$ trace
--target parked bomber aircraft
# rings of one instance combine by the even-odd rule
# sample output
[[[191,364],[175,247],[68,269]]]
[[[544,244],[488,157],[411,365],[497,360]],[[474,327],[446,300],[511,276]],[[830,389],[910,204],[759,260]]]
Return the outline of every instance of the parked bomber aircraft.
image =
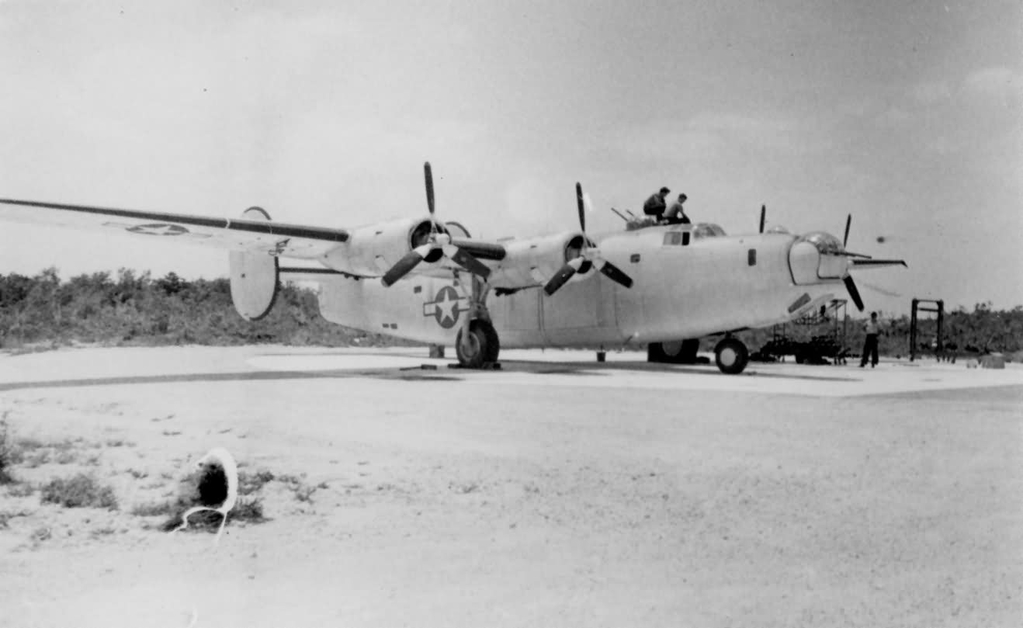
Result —
[[[844,241],[821,230],[797,236],[781,230],[765,233],[763,207],[759,234],[728,236],[714,223],[657,226],[591,237],[587,234],[582,189],[576,185],[580,230],[528,238],[493,241],[474,240],[460,224],[436,219],[431,164],[425,163],[428,215],[345,230],[272,222],[268,213],[257,206],[244,211],[241,220],[0,198],[0,219],[112,231],[217,247],[229,250],[231,292],[236,311],[247,320],[258,320],[272,309],[282,275],[319,282],[319,310],[328,321],[363,330],[441,346],[454,346],[460,364],[477,369],[497,361],[500,348],[647,346],[650,361],[678,362],[695,355],[700,336],[724,334],[715,349],[716,363],[723,373],[741,373],[748,362],[748,349],[731,332],[791,321],[820,306],[845,288],[860,311],[864,308],[850,269],[906,264],[900,260],[879,260],[845,250],[851,222],[847,221]],[[281,257],[318,262],[317,268],[281,267]]]

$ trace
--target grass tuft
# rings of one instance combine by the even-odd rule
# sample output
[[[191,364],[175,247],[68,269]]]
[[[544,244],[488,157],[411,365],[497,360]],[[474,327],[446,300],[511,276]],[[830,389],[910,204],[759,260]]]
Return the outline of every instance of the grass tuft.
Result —
[[[7,423],[7,412],[5,412],[0,419],[0,484],[10,484],[15,482],[15,478],[12,474],[11,470],[13,466],[21,461],[22,457],[20,449],[13,443]]]
[[[258,491],[266,484],[276,479],[276,476],[271,471],[263,469],[254,473],[239,473],[239,495],[248,495]]]
[[[100,486],[93,476],[80,473],[70,478],[55,478],[42,487],[41,502],[46,503],[54,503],[68,508],[83,507],[104,508],[116,510],[118,506],[113,490],[110,486]]]

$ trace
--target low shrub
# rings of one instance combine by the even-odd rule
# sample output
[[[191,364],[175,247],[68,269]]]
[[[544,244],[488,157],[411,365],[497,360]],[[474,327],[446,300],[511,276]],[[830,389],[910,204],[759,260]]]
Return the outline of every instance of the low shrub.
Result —
[[[54,478],[47,484],[42,487],[41,498],[42,503],[54,503],[69,508],[83,507],[102,508],[116,510],[118,506],[117,500],[112,488],[108,486],[101,486],[93,476],[80,473],[70,478]]]

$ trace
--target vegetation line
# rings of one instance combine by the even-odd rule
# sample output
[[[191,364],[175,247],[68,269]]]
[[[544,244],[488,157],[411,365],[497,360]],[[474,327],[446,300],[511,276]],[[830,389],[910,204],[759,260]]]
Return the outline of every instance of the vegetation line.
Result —
[[[283,344],[297,346],[409,346],[414,344],[329,323],[320,315],[315,291],[290,283],[283,284],[276,305],[268,317],[254,323],[243,320],[233,309],[228,278],[187,281],[172,273],[154,280],[148,272],[140,274],[122,268],[114,279],[109,273],[82,274],[62,282],[55,267],[31,277],[16,274],[0,275],[0,348],[17,350],[24,348],[55,348],[81,343],[123,346]],[[1023,305],[1008,311],[994,311],[989,303],[980,303],[970,312],[961,307],[946,313],[943,338],[947,346],[953,343],[961,354],[998,351],[1012,354],[1023,350]],[[785,332],[796,340],[806,340],[845,327],[844,345],[856,353],[863,344],[862,319],[849,319],[847,327],[832,321],[810,328],[788,325]],[[891,356],[908,356],[909,316],[883,319],[880,353]],[[920,350],[926,355],[936,337],[936,320],[926,317],[919,322]],[[771,340],[776,329],[743,331],[739,334],[754,351]],[[706,339],[704,350],[712,348],[714,339]]]

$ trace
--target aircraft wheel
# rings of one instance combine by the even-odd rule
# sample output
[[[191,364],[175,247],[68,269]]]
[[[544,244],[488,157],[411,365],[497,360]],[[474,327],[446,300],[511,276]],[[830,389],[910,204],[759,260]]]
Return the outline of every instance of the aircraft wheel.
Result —
[[[700,342],[698,338],[668,342],[652,343],[648,345],[648,362],[659,363],[684,364],[692,364],[697,362],[697,354],[699,350]]]
[[[466,343],[462,343],[462,330],[458,333],[455,344],[457,357],[462,366],[468,368],[481,368],[485,363],[496,363],[500,348],[498,335],[490,322],[480,319],[476,319],[469,324],[469,336]]]
[[[749,358],[748,349],[742,342],[735,338],[730,337],[726,337],[719,342],[715,349],[715,357],[717,366],[723,373],[730,374],[738,374],[742,372],[748,363]]]

